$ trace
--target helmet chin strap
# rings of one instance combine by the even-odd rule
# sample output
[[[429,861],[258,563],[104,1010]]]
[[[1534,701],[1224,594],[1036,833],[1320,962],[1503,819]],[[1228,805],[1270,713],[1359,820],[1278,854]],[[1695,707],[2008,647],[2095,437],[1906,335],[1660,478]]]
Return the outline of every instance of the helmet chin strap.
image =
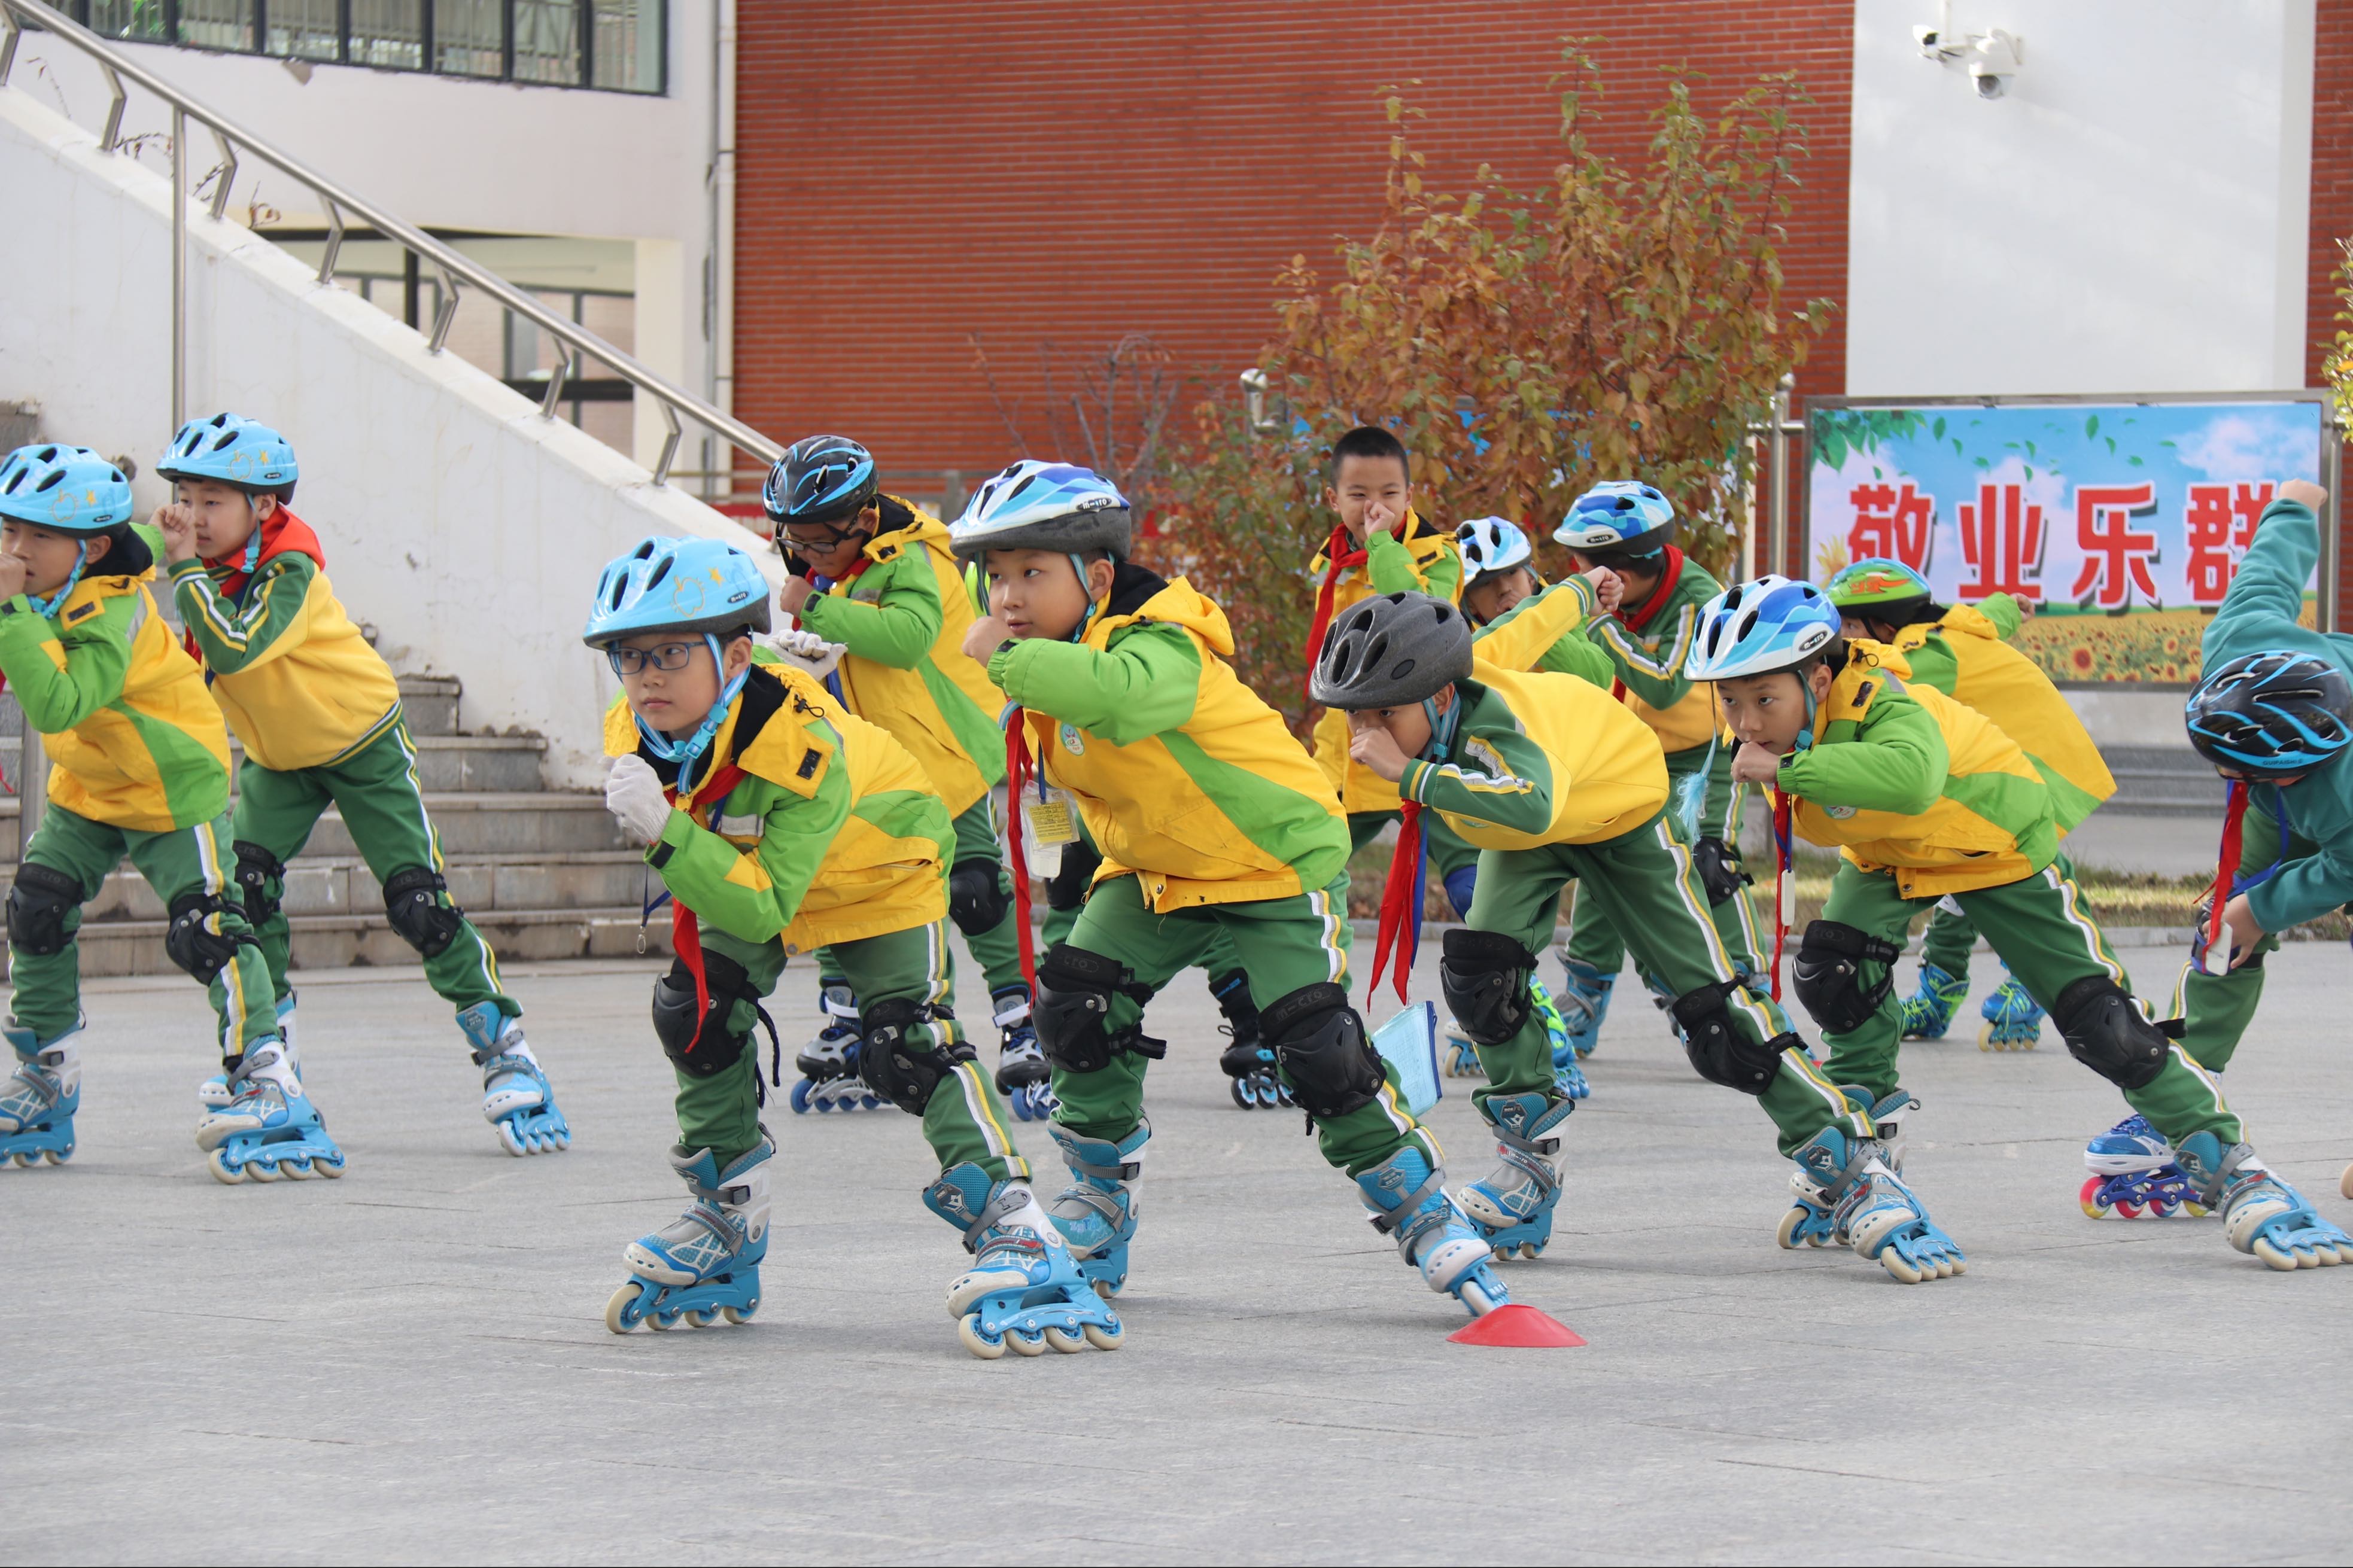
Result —
[[[693,764],[705,753],[747,679],[750,666],[723,683],[716,701],[694,733],[684,741],[676,741],[649,726],[641,716],[635,721],[648,749],[662,760],[678,764],[678,778],[674,792],[683,800],[692,795]],[[723,651],[715,635],[707,631],[703,635],[713,659],[715,670],[723,670]]]
[[[1088,589],[1087,578],[1088,565],[1077,552],[1068,552],[1067,557],[1072,564],[1082,589],[1087,599],[1087,606],[1079,622],[1066,640],[1074,643],[1082,642],[1088,628],[1103,605]]]
[[[1450,750],[1459,723],[1462,705],[1458,689],[1453,700],[1442,712],[1437,706],[1435,693],[1422,700],[1421,706],[1430,727],[1430,736],[1420,754],[1424,760],[1437,760],[1445,756]]]
[[[88,560],[88,540],[79,541],[76,562],[64,584],[46,600],[29,594],[26,596],[37,613],[45,618],[53,616],[81,580]]]

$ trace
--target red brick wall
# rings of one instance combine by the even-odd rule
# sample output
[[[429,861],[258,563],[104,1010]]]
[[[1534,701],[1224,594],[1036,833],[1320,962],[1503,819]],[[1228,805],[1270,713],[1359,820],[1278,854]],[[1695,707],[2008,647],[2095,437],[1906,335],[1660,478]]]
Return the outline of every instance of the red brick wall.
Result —
[[[1727,93],[1766,68],[1795,68],[1818,102],[1803,114],[1812,140],[1785,259],[1790,300],[1844,297],[1852,0],[1644,5],[1293,0],[1263,6],[1025,0],[744,0],[740,15],[735,385],[738,415],[779,439],[836,429],[872,445],[888,476],[961,470],[967,485],[1007,460],[1010,447],[966,342],[980,333],[1011,396],[1038,400],[1037,344],[1096,350],[1126,331],[1146,331],[1175,352],[1177,368],[1223,390],[1268,336],[1272,274],[1295,252],[1327,263],[1337,233],[1368,231],[1379,214],[1387,135],[1375,89],[1414,78],[1434,188],[1459,189],[1480,161],[1531,184],[1557,160],[1557,101],[1548,87],[1562,35],[1603,35],[1597,51],[1611,90],[1597,141],[1622,157],[1639,153],[1659,64],[1690,62]],[[1801,374],[1801,390],[1832,394],[1843,388],[1843,323],[1833,325]]]

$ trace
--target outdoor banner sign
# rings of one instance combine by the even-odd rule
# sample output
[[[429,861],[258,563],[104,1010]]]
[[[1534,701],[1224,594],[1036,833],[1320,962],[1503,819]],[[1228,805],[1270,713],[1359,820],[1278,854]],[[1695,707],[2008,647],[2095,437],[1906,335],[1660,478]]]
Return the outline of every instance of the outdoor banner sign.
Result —
[[[2033,611],[2014,642],[2056,681],[2186,683],[2198,679],[2200,632],[2223,596],[2260,514],[2282,482],[2321,479],[2323,414],[2317,396],[2300,400],[2190,402],[1848,404],[1810,411],[1809,553],[1818,582],[1859,558],[1891,557],[1925,574],[1938,602],[1968,605],[2006,592]],[[2314,624],[2317,604],[2308,583],[2305,622]]]

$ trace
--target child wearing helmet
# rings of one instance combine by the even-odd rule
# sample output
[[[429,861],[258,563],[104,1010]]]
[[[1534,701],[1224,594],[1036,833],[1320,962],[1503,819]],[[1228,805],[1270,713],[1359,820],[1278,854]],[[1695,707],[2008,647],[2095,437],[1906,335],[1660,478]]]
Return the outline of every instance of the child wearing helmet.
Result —
[[[1166,1047],[1141,1032],[1144,1004],[1178,971],[1204,958],[1221,933],[1230,937],[1282,1079],[1317,1131],[1324,1158],[1355,1178],[1366,1205],[1429,1285],[1479,1314],[1505,1300],[1486,1265],[1489,1250],[1455,1219],[1443,1192],[1440,1152],[1407,1107],[1346,994],[1350,931],[1345,911],[1348,831],[1327,778],[1271,708],[1232,670],[1233,635],[1223,611],[1180,578],[1171,583],[1127,561],[1133,525],[1125,499],[1103,478],[1075,466],[1021,461],[980,487],[952,532],[958,554],[980,560],[991,584],[990,611],[965,645],[1016,705],[1011,787],[1027,810],[1039,790],[1063,792],[1103,857],[1071,931],[1035,964],[1039,1032],[1060,1103],[1050,1130],[1074,1176],[1051,1210],[1091,1277],[1110,1292],[1124,1279],[1149,1129],[1143,1100],[1146,1068]]]
[[[174,486],[174,499],[153,515],[164,542],[186,646],[242,747],[234,817],[236,879],[272,983],[272,1000],[290,1060],[296,1060],[290,921],[282,906],[287,863],[304,847],[324,811],[333,805],[381,888],[391,929],[421,955],[427,982],[454,1008],[461,1039],[482,1075],[482,1111],[505,1152],[518,1157],[567,1148],[570,1131],[521,1024],[521,1005],[503,990],[493,950],[448,894],[441,846],[427,812],[394,675],[346,614],[327,577],[321,539],[290,507],[300,472],[291,445],[278,431],[229,412],[185,424],[155,467]],[[217,1078],[198,1088],[205,1103],[219,1103],[227,1088]]]
[[[1912,919],[1943,897],[1954,898],[2059,1026],[2072,1056],[2108,1080],[2178,1148],[2186,1181],[2156,1200],[2170,1210],[2225,1207],[2231,1244],[2277,1267],[2353,1259],[2353,1240],[2313,1213],[2292,1190],[2263,1172],[2212,1076],[2151,1019],[2097,924],[2053,861],[2057,840],[2049,788],[2032,762],[1989,720],[1931,687],[1906,685],[1903,658],[1884,646],[1842,638],[1841,613],[1815,585],[1769,576],[1729,589],[1703,611],[1687,667],[1692,679],[1711,682],[1738,744],[1735,775],[1772,790],[1783,873],[1791,835],[1842,851],[1822,917],[1807,926],[1793,965],[1798,997],[1825,1030],[1828,1076],[1870,1109],[1878,1129],[1861,1144],[1831,1134],[1794,1152],[1796,1205],[1782,1225],[1783,1245],[1829,1237],[1881,1258],[1900,1279],[1926,1260],[1959,1266],[1960,1251],[1932,1225],[1903,1177],[1892,1125],[1916,1103],[1896,1083],[1900,1016],[1891,980]]]
[[[1426,521],[1414,508],[1409,453],[1394,434],[1376,426],[1359,426],[1335,441],[1327,467],[1324,501],[1338,518],[1330,536],[1308,568],[1319,580],[1306,657],[1310,669],[1315,666],[1328,625],[1349,606],[1372,595],[1414,590],[1455,602],[1460,597],[1463,565],[1453,531]],[[1398,817],[1399,803],[1394,786],[1351,760],[1345,716],[1327,711],[1318,719],[1313,736],[1313,754],[1340,796],[1354,846],[1360,847]]]
[[[1656,735],[1602,687],[1557,673],[1513,671],[1485,661],[1456,608],[1427,595],[1402,594],[1363,600],[1336,620],[1314,678],[1314,697],[1349,715],[1355,758],[1398,785],[1409,814],[1434,813],[1480,851],[1477,888],[1464,927],[1446,932],[1440,974],[1448,1005],[1477,1049],[1489,1080],[1473,1100],[1495,1136],[1502,1163],[1460,1198],[1482,1235],[1506,1256],[1535,1257],[1547,1244],[1561,1177],[1549,1160],[1576,1100],[1556,1088],[1546,1027],[1532,995],[1538,954],[1552,937],[1562,889],[1573,881],[1628,934],[1645,973],[1658,977],[1694,1069],[1708,1080],[1757,1096],[1791,1148],[1828,1127],[1868,1127],[1816,1068],[1785,1018],[1746,989],[1710,919],[1692,854],[1668,820],[1669,781]],[[1391,868],[1392,887],[1412,873],[1403,852]]]
[[[748,1318],[759,1302],[758,1267],[766,1251],[773,1145],[758,1119],[763,1094],[753,1033],[788,956],[827,949],[859,998],[859,1069],[875,1092],[917,1118],[942,1166],[923,1202],[960,1231],[976,1262],[949,1286],[949,1308],[966,1348],[982,1358],[1117,1344],[1120,1323],[1086,1286],[1033,1194],[1003,1102],[956,1023],[946,921],[954,832],[944,805],[911,754],[884,731],[852,715],[809,674],[791,663],[754,663],[753,637],[770,628],[769,585],[749,555],[714,540],[649,538],[603,570],[583,639],[605,654],[623,689],[607,717],[607,805],[674,900],[675,962],[653,990],[653,1030],[675,1068],[680,1140],[670,1160],[693,1198],[682,1218],[625,1250],[632,1277],[608,1302],[611,1331]]]
[[[2006,645],[2023,617],[2013,596],[1999,593],[1974,605],[1947,606],[1933,602],[1930,585],[1917,572],[1894,560],[1867,558],[1835,574],[1824,591],[1841,616],[1846,637],[1886,644],[1904,657],[1914,686],[1928,685],[1992,720],[2027,755],[2050,789],[2056,829],[2063,837],[2115,793],[2116,784],[2096,745],[2070,705],[2033,661]],[[1902,1003],[1905,1038],[1939,1039],[1967,991],[1969,956],[1978,932],[1956,904],[1940,904],[1922,939],[1919,988]],[[2042,1012],[2014,978],[2008,978],[1983,1005],[1982,1049],[2033,1048]],[[2074,868],[2062,849],[2053,861],[2071,881]]]
[[[132,526],[130,482],[119,468],[87,448],[46,444],[16,449],[0,468],[0,669],[52,763],[46,807],[16,875],[7,907],[13,1008],[5,1032],[19,1066],[0,1098],[0,1158],[61,1163],[74,1152],[72,1120],[79,1107],[80,1007],[77,937],[83,905],[127,856],[169,911],[165,948],[175,963],[206,984],[216,1012],[227,1096],[200,1120],[195,1135],[221,1182],[342,1174],[343,1161],[291,1068],[270,1003],[268,969],[236,896],[227,804],[227,735],[198,668],[173,637],[152,598],[153,544]]]
[[[955,826],[955,855],[949,875],[951,917],[984,973],[1001,1043],[997,1081],[1025,1121],[1042,1114],[1047,1067],[1038,1049],[1014,931],[1012,886],[1001,861],[994,789],[1004,779],[1003,743],[995,718],[1002,701],[978,664],[960,651],[975,611],[944,524],[909,502],[880,491],[872,456],[845,437],[816,436],[796,442],[773,468],[763,493],[776,547],[792,569],[776,604],[804,629],[840,650],[829,686],[850,711],[887,731],[913,754],[945,802]]]
[[[1722,590],[1718,582],[1674,543],[1680,526],[1672,501],[1655,487],[1637,481],[1608,481],[1595,486],[1575,500],[1553,538],[1568,548],[1580,572],[1604,571],[1619,579],[1620,598],[1612,611],[1591,619],[1586,634],[1614,665],[1617,689],[1630,710],[1658,733],[1667,762],[1677,816],[1683,819],[1718,930],[1739,973],[1759,973],[1758,937],[1738,845],[1746,793],[1731,776],[1729,749],[1720,744],[1710,698],[1683,670],[1699,608]],[[1563,1007],[1580,1053],[1593,1049],[1627,951],[1622,931],[1573,910],[1564,960]]]
[[[2353,900],[2353,636],[2316,631],[2298,618],[2320,553],[2318,515],[2328,492],[2305,480],[2283,484],[2264,513],[2201,644],[2202,678],[2189,698],[2186,717],[2189,740],[2227,782],[2226,822],[2216,888],[2200,908],[2192,957],[2178,982],[2175,1010],[2186,1019],[2182,1047],[2212,1072],[2227,1068],[2259,1005],[2264,984],[2263,959],[2278,946],[2280,932]],[[2353,1198],[2353,1165],[2339,1181],[2346,1196]]]

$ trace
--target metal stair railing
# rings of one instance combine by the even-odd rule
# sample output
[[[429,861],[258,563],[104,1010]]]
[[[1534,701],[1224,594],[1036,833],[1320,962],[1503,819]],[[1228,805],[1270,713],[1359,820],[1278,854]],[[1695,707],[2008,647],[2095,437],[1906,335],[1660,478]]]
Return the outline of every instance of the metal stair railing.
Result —
[[[223,221],[241,149],[312,190],[326,206],[330,233],[317,275],[321,285],[332,285],[348,214],[405,247],[440,274],[441,300],[428,341],[428,353],[441,353],[454,320],[460,284],[470,285],[547,333],[558,343],[559,363],[541,405],[541,416],[553,420],[565,383],[588,361],[601,363],[657,402],[669,429],[652,474],[654,485],[666,485],[682,436],[681,415],[766,466],[780,458],[784,448],[755,430],[664,379],[583,326],[564,317],[485,268],[259,138],[136,63],[86,27],[38,0],[0,0],[0,88],[7,85],[21,36],[27,27],[53,34],[93,58],[113,94],[99,143],[104,153],[118,151],[129,81],[171,106],[174,202],[172,418],[175,427],[185,419],[186,223],[189,199],[185,153],[188,121],[212,131],[223,160],[208,207],[211,222]]]

